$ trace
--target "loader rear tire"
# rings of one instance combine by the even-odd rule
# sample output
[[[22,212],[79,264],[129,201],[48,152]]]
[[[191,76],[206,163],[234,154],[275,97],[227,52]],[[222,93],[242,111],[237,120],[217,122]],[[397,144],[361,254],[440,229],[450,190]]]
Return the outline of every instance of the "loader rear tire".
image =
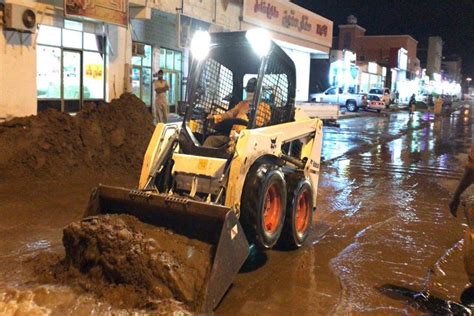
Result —
[[[281,237],[280,245],[286,248],[295,249],[301,247],[307,238],[312,228],[313,206],[313,191],[309,181],[300,176],[296,175],[292,176],[288,177],[288,198],[286,216],[283,231]]]
[[[241,221],[247,237],[251,243],[254,243],[259,249],[270,249],[277,243],[282,231],[285,217],[286,199],[286,183],[283,173],[280,168],[270,163],[259,163],[251,168],[245,182],[241,203]]]

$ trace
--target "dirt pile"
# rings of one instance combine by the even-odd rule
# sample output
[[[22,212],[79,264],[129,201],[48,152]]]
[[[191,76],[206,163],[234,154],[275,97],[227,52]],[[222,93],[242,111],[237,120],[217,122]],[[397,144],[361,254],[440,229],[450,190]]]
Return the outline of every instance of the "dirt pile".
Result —
[[[211,251],[211,245],[195,240],[190,239],[139,221],[133,217],[125,215],[106,215],[98,217],[90,217],[71,224],[64,229],[63,243],[66,251],[66,256],[59,270],[56,270],[56,277],[69,283],[80,274],[82,279],[82,283],[86,289],[115,302],[123,302],[124,307],[141,308],[152,308],[164,300],[177,300],[185,303],[191,310],[199,310],[204,293],[205,281],[210,269]],[[83,275],[87,278],[88,282],[84,283]]]
[[[142,101],[132,94],[125,94],[109,103],[87,104],[74,116],[54,110],[47,110],[35,116],[14,119],[0,124],[0,173],[4,176],[20,177],[33,175],[37,177],[50,176],[63,176],[75,171],[80,172],[95,172],[99,171],[112,172],[120,170],[130,172],[137,172],[141,165],[145,151],[153,130],[152,117]]]

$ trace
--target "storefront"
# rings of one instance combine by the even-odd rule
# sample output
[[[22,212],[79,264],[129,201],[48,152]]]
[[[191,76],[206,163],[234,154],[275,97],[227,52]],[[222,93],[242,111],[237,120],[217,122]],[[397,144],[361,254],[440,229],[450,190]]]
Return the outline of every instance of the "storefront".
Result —
[[[40,111],[50,108],[72,113],[79,111],[86,101],[109,101],[120,96],[125,90],[125,62],[131,58],[128,48],[131,43],[127,42],[128,8],[128,0],[104,0],[101,6],[78,6],[78,2],[45,0],[40,2],[24,0],[20,2],[14,1],[9,2],[9,9],[20,17],[27,12],[29,19],[13,19],[6,23],[0,23],[0,45],[2,49],[0,53],[0,121],[22,116],[35,115]]]
[[[68,112],[76,112],[81,109],[83,102],[104,100],[105,94],[105,37],[97,32],[94,24],[64,19],[62,27],[45,25],[40,25],[38,34],[36,51],[37,57],[37,81],[36,86],[39,111],[50,108]]]
[[[170,89],[167,93],[168,102],[170,113],[175,112],[177,103],[182,99],[182,85],[183,53],[179,46],[179,42],[177,37],[178,21],[176,15],[169,14],[158,10],[152,10],[150,19],[132,19],[130,24],[132,40],[136,49],[132,51],[132,76],[131,80],[132,88],[132,92],[143,100],[147,106],[154,106],[155,94],[153,90],[153,82],[157,79],[156,75],[159,70],[163,70],[164,74],[164,78],[168,83]]]
[[[359,92],[364,93],[368,93],[371,89],[378,88],[384,88],[385,84],[386,68],[381,66],[374,62],[369,62],[367,63],[363,62],[359,62],[359,66],[361,71],[359,79]]]
[[[338,87],[343,88],[343,91],[347,91],[356,92],[359,90],[359,80],[358,80],[360,71],[358,66],[356,64],[356,54],[350,51],[346,50],[331,50],[329,61],[330,63],[329,78],[329,82],[330,86]]]
[[[280,45],[295,63],[297,79],[296,96],[296,101],[307,101],[309,96],[309,88],[311,56],[325,54],[328,56],[332,43],[333,22],[312,12],[287,1],[275,0],[264,1],[256,0],[245,0],[243,10],[243,20],[241,28],[245,30],[257,27],[261,27],[270,31],[273,39]]]

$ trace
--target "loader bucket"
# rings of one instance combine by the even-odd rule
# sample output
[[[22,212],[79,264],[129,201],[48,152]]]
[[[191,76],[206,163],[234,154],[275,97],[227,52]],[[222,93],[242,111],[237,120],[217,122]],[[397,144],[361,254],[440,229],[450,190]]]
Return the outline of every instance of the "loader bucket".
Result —
[[[230,208],[194,200],[117,187],[99,185],[92,192],[86,212],[85,217],[103,214],[126,214],[134,216],[143,222],[162,228],[171,229],[173,233],[183,235],[189,238],[203,241],[212,245],[213,253],[211,260],[210,272],[205,283],[204,295],[198,312],[210,312],[215,309],[232,283],[235,276],[247,258],[249,249],[249,245],[242,228],[234,212]]]

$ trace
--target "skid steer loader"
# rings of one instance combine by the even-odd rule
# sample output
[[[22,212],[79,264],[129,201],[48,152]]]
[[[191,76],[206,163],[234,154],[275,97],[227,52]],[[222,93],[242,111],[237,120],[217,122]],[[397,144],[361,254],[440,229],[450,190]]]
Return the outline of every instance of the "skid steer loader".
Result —
[[[318,119],[311,119],[294,107],[296,78],[294,64],[287,54],[262,31],[258,29],[245,32],[207,33],[197,32],[190,48],[193,56],[187,84],[186,111],[182,122],[157,125],[145,154],[138,189],[131,189],[101,185],[93,191],[86,215],[115,214],[130,214],[147,223],[169,229],[176,233],[204,241],[213,245],[212,265],[208,276],[202,311],[213,311],[225,293],[249,254],[249,242],[263,249],[273,248],[278,242],[297,248],[303,244],[312,226],[312,217],[316,201],[322,140],[322,122]],[[215,119],[233,108],[242,107],[242,102],[247,102],[249,113],[219,121]],[[207,139],[216,136],[227,141],[220,147],[204,146]],[[265,107],[267,116],[262,120],[260,107]],[[246,82],[253,78],[253,90]]]

